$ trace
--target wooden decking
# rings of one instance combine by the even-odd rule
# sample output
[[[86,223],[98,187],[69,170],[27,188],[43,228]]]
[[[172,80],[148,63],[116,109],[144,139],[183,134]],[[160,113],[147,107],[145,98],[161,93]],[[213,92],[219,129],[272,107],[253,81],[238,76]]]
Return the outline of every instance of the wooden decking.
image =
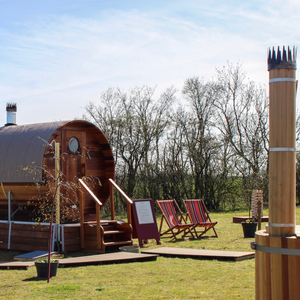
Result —
[[[153,261],[157,259],[158,254],[146,254],[136,253],[124,252],[120,251],[120,252],[109,253],[105,254],[93,255],[85,256],[70,258],[59,259],[59,267],[85,266],[86,265],[95,265],[115,263],[141,262],[146,261]]]
[[[97,265],[114,263],[128,263],[133,262],[156,261],[158,254],[145,254],[137,253],[125,252],[119,251],[121,252],[117,252],[105,254],[92,255],[69,258],[58,259],[59,261],[59,267],[73,267],[91,265]],[[15,269],[25,270],[35,265],[34,261],[15,261],[11,262],[0,262],[0,269],[6,269],[8,270]]]
[[[246,259],[250,259],[255,257],[255,252],[247,252],[227,251],[209,250],[195,249],[179,248],[167,247],[155,248],[157,249],[145,250],[141,253],[153,254],[157,254],[161,256],[172,257],[190,258],[199,259],[212,259],[221,260],[238,261]]]
[[[21,261],[8,262],[4,262],[0,261],[0,269],[13,270],[13,269],[18,270],[26,270],[30,267],[34,266],[34,262],[32,261],[21,262]]]
[[[48,257],[48,251],[33,251],[35,252],[31,252],[19,255],[14,257],[14,260],[21,261],[34,261],[39,259],[43,259],[47,257]],[[59,254],[56,252],[51,252],[51,257],[57,257]]]
[[[78,257],[59,259],[59,267],[73,267],[91,265],[111,264],[120,263],[155,261],[158,256],[175,257],[202,259],[211,259],[222,260],[237,261],[254,258],[256,253],[252,252],[246,252],[224,251],[213,250],[191,249],[183,248],[162,247],[149,250],[143,250],[142,253],[118,252],[103,254],[82,256]],[[0,269],[21,269],[25,270],[34,265],[34,261],[14,261],[12,262],[0,262]]]

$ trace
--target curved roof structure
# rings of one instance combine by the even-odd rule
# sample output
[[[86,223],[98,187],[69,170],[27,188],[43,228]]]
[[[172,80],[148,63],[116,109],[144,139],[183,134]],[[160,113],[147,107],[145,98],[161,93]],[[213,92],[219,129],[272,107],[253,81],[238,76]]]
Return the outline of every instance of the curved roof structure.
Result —
[[[18,182],[42,182],[42,165],[45,148],[48,144],[51,137],[56,130],[66,123],[66,121],[60,121],[58,122],[42,123],[26,125],[17,125],[7,126],[0,128],[0,182],[4,183],[7,182],[11,183]]]

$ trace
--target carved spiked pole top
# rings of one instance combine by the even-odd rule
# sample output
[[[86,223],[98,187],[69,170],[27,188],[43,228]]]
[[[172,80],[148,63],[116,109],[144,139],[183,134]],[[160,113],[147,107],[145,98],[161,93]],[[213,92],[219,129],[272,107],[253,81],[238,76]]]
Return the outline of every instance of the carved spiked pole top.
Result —
[[[273,48],[269,48],[268,61],[268,71],[278,68],[293,69],[297,69],[296,60],[297,54],[297,50],[294,46],[292,49],[289,46],[287,50],[286,49],[284,45],[283,48],[282,53],[279,47],[278,46],[277,54],[274,47]]]
[[[295,233],[295,216],[296,194],[296,157],[295,140],[296,132],[295,133],[296,124],[296,47],[281,50],[278,46],[277,54],[274,48],[269,51],[268,59],[269,81],[269,99],[270,103],[269,107],[270,133],[269,164],[269,231],[271,236],[293,236]]]

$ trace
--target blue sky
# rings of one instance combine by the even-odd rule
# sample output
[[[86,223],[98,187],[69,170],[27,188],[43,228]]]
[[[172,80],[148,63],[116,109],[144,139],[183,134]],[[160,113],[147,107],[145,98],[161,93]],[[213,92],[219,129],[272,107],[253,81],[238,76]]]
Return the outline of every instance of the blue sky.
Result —
[[[216,0],[212,1],[202,0],[131,1],[97,0],[0,0],[0,124],[4,124],[6,120],[5,107],[7,102],[16,102],[18,106],[17,123],[22,124],[81,118],[85,106],[89,101],[98,102],[101,92],[111,87],[119,87],[126,90],[137,85],[148,85],[156,88],[159,93],[172,85],[178,88],[178,98],[185,79],[196,76],[210,80],[215,73],[215,69],[229,63],[241,63],[249,78],[257,83],[268,84],[267,59],[267,48],[274,46],[300,46],[300,1],[294,0],[279,1],[275,0],[253,1]]]

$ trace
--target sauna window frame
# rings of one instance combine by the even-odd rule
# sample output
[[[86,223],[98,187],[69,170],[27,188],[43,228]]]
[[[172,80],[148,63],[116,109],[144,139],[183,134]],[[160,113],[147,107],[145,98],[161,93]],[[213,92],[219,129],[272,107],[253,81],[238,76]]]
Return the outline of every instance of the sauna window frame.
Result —
[[[70,138],[68,144],[68,148],[71,153],[74,154],[78,153],[80,149],[80,144],[78,138],[77,138],[73,136],[73,137]],[[75,140],[77,142],[77,146],[76,150],[74,147],[73,149],[74,145],[73,147],[72,144]]]

